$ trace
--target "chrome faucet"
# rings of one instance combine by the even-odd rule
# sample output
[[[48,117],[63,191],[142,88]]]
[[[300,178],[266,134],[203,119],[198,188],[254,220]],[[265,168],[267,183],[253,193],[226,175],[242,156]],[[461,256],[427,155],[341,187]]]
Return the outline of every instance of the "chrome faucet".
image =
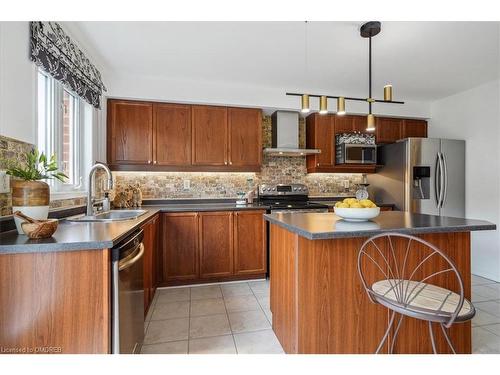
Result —
[[[104,169],[107,175],[107,188],[105,188],[105,191],[111,190],[113,186],[113,181],[111,172],[109,168],[106,164],[101,163],[97,163],[92,166],[89,173],[88,182],[87,210],[86,216],[90,216],[94,215],[94,208],[93,189],[92,178],[95,173],[97,169]]]

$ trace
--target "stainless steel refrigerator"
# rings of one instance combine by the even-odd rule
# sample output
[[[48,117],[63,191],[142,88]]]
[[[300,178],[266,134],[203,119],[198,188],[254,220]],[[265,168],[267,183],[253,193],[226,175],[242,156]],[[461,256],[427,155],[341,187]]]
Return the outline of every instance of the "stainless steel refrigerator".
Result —
[[[383,165],[376,173],[368,176],[369,191],[374,199],[378,202],[395,204],[398,210],[435,215],[457,217],[465,217],[465,141],[457,140],[422,138],[407,138],[392,144],[379,146],[377,163]]]

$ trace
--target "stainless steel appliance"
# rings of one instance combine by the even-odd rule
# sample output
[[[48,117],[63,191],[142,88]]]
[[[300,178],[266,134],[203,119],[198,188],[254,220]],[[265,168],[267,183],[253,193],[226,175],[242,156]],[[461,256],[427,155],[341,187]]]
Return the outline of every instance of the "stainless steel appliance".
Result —
[[[348,144],[344,143],[336,146],[336,164],[377,164],[377,145],[359,144]]]
[[[399,210],[435,215],[457,217],[465,217],[465,141],[457,140],[422,138],[407,138],[392,144],[380,146],[378,151],[379,163],[383,165],[376,173],[368,176],[368,180],[370,184],[370,192],[377,202],[388,203],[394,203]]]
[[[258,189],[258,204],[270,206],[269,210],[271,213],[282,212],[328,212],[328,206],[318,203],[310,202],[308,196],[309,191],[306,185],[300,184],[261,184]]]
[[[144,247],[142,243],[143,235],[143,231],[139,230],[131,235],[112,248],[112,353],[130,354],[140,352],[144,336],[144,293],[143,270],[143,261]]]

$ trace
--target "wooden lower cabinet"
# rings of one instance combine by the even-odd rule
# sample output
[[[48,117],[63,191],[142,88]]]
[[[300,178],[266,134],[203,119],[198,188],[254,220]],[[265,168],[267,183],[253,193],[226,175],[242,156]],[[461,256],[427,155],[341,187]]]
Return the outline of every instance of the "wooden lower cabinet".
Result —
[[[168,213],[162,214],[161,226],[162,236],[162,281],[165,282],[183,280],[193,280],[199,278],[198,235],[198,213],[188,212],[184,213]]]
[[[155,215],[152,219],[142,226],[144,233],[143,243],[144,247],[143,265],[144,265],[144,308],[145,316],[153,299],[157,284],[156,265],[157,254],[158,238],[158,226],[159,216]]]
[[[162,278],[159,283],[166,286],[191,283],[265,277],[267,270],[267,256],[265,227],[262,210],[251,210],[247,211],[224,211],[192,213],[162,213],[162,251],[160,255],[162,264]]]
[[[230,276],[233,271],[233,248],[232,244],[233,234],[232,228],[233,216],[233,212],[204,212],[200,214],[199,229],[200,277],[203,278]]]
[[[266,227],[262,211],[239,211],[234,213],[234,274],[239,275],[265,273],[267,264],[266,239]]]
[[[0,254],[0,331],[0,347],[3,353],[42,353],[46,354],[55,353],[75,354],[82,353],[109,353],[111,349],[110,335],[111,325],[111,297],[110,252],[106,249],[59,252],[50,252],[7,254]]]

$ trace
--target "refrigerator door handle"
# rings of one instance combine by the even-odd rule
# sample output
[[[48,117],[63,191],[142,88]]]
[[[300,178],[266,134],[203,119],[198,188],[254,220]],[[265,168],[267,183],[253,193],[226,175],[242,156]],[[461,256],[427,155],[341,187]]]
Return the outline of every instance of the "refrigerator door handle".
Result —
[[[436,202],[437,208],[440,208],[441,200],[441,186],[440,186],[442,170],[441,169],[441,163],[440,154],[438,151],[436,161],[435,178],[434,182],[435,188]]]
[[[441,157],[443,166],[443,172],[444,170],[443,177],[443,184],[444,188],[443,191],[443,195],[441,203],[441,208],[443,207],[446,201],[447,195],[448,175],[448,171],[446,162],[446,158],[444,153],[441,153]]]

